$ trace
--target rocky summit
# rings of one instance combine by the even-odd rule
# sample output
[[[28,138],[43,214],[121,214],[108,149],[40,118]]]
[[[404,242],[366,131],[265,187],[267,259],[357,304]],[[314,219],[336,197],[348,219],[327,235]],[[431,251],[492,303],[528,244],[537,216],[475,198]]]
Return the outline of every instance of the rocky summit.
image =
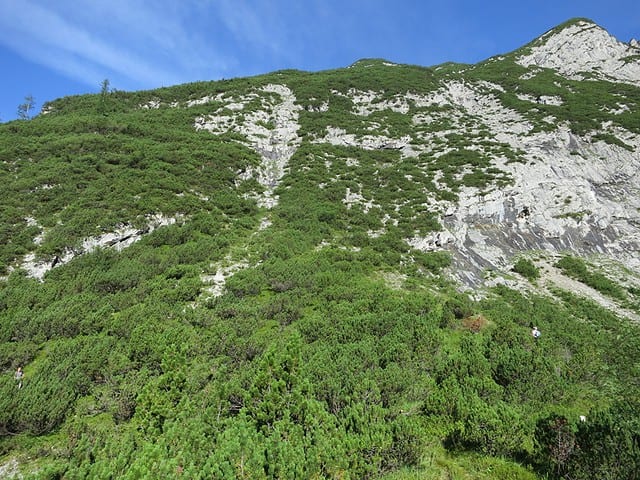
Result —
[[[450,63],[427,67],[364,58],[345,68],[318,72],[283,70],[253,77],[187,84],[140,92],[109,91],[53,100],[36,117],[0,124],[1,229],[0,234],[0,365],[8,372],[25,365],[19,397],[12,378],[0,383],[0,470],[18,478],[24,472],[49,478],[175,478],[308,478],[376,478],[406,469],[435,478],[471,471],[469,478],[485,478],[466,453],[482,454],[483,471],[512,470],[504,478],[602,478],[585,467],[584,455],[595,455],[612,478],[631,478],[613,468],[595,439],[613,417],[632,429],[632,414],[619,405],[637,396],[637,357],[633,356],[640,313],[640,49],[638,41],[621,42],[589,19],[572,19],[520,48],[473,65]],[[533,339],[528,332],[535,322],[543,334]]]

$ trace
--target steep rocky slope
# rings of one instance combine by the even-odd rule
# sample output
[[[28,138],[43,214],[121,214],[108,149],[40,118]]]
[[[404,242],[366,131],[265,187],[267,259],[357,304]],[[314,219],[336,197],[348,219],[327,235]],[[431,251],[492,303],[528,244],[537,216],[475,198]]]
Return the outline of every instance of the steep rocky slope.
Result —
[[[0,474],[38,478],[481,478],[590,478],[607,471],[612,479],[629,477],[637,438],[640,318],[640,63],[635,40],[625,45],[588,20],[575,19],[550,31],[523,48],[473,65],[411,66],[378,59],[363,59],[348,67],[322,72],[280,71],[254,77],[182,85],[143,92],[112,92],[55,100],[36,119],[0,124]],[[616,452],[598,443],[609,426]],[[13,371],[24,366],[24,388],[16,388]],[[538,341],[531,336],[532,322],[543,332]],[[557,439],[565,440],[566,452],[554,451]]]
[[[614,108],[601,105],[602,120],[585,131],[574,127],[570,119],[552,115],[570,104],[578,102],[570,84],[559,85],[557,78],[550,89],[555,95],[526,94],[527,85],[503,85],[475,78],[461,70],[458,76],[445,77],[432,92],[424,94],[408,92],[388,98],[384,91],[350,89],[346,92],[331,92],[347,99],[352,106],[351,114],[360,118],[366,126],[373,112],[395,112],[409,117],[413,126],[402,136],[391,136],[382,125],[373,123],[364,128],[372,133],[360,133],[328,124],[324,136],[313,137],[311,142],[371,150],[388,149],[400,151],[400,160],[408,160],[426,172],[430,161],[454,150],[473,151],[490,157],[491,167],[500,171],[501,183],[488,182],[479,186],[454,186],[455,198],[439,201],[436,195],[424,195],[424,204],[437,211],[442,230],[425,235],[417,235],[406,239],[409,244],[423,251],[446,249],[454,254],[455,263],[452,272],[461,282],[473,287],[483,285],[485,271],[507,271],[520,252],[538,251],[584,255],[605,254],[638,272],[640,267],[638,252],[640,245],[640,136],[638,130],[619,125],[615,117],[630,111],[637,121],[638,97],[629,98],[617,93]],[[520,73],[520,79],[535,79],[539,72],[576,79],[622,81],[640,87],[640,58],[636,54],[637,47],[621,43],[595,24],[581,19],[549,32],[513,56],[516,64],[529,67]],[[261,115],[277,117],[279,111],[292,123],[280,122],[271,133],[258,134],[257,118],[245,118],[244,126],[235,127],[264,158],[262,170],[282,172],[300,140],[295,135],[296,108],[288,90],[277,106],[266,106]],[[374,193],[370,196],[348,189],[343,201],[352,208],[362,208],[365,212],[378,202]],[[196,120],[196,127],[218,132],[230,117],[213,114]],[[548,114],[534,120],[529,114],[543,104]],[[518,156],[496,155],[495,147],[504,145]],[[231,110],[243,108],[236,98],[229,98],[224,108]],[[516,109],[504,101],[515,95],[521,102]],[[436,177],[437,188],[452,190],[451,186]],[[454,144],[450,137],[452,133],[466,137],[461,143]],[[396,65],[381,62],[392,71]],[[445,130],[438,126],[445,121],[449,123]],[[270,86],[273,92],[287,88]],[[493,274],[488,282],[495,285],[496,279]],[[507,63],[504,58],[489,61]]]

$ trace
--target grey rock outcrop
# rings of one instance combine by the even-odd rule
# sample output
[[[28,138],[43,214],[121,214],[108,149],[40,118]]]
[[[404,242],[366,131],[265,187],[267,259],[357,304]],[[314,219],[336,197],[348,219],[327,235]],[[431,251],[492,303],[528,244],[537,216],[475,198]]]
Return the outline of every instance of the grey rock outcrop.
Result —
[[[159,214],[146,217],[147,225],[143,228],[137,228],[130,225],[123,225],[115,230],[96,237],[89,237],[84,239],[81,246],[77,248],[68,248],[60,255],[55,255],[53,259],[38,259],[34,253],[26,254],[20,266],[28,275],[42,281],[46,273],[56,267],[68,263],[76,257],[103,248],[108,248],[120,251],[140,240],[143,236],[148,234],[160,227],[173,224],[182,219],[178,217],[169,217]],[[34,243],[39,243],[40,239],[36,238]]]
[[[254,178],[266,189],[256,199],[260,206],[271,208],[277,204],[277,199],[274,195],[274,191],[286,171],[288,162],[297,149],[300,142],[297,132],[299,128],[298,113],[301,109],[297,103],[293,93],[287,86],[270,84],[264,87],[261,91],[239,99],[226,99],[226,104],[214,113],[196,118],[194,127],[198,130],[207,130],[217,135],[232,130],[246,136],[246,145],[254,150],[260,155],[262,162],[258,168],[239,172],[239,180]],[[237,115],[227,113],[231,111],[243,111],[249,102],[259,98],[263,108],[246,112],[243,122],[237,121]]]

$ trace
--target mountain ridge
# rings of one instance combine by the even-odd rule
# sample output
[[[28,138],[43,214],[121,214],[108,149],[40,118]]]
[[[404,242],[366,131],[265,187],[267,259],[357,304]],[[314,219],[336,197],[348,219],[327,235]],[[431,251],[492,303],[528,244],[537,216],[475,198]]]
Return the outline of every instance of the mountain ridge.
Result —
[[[593,194],[612,177],[626,171],[628,180],[617,186],[620,192],[612,200],[637,198],[633,186],[636,182],[633,172],[637,170],[637,157],[634,153],[640,144],[637,135],[605,122],[601,123],[602,132],[577,136],[570,124],[559,123],[556,132],[538,133],[526,115],[544,105],[548,110],[563,108],[562,88],[554,87],[550,95],[515,94],[518,100],[534,107],[522,113],[504,104],[505,87],[490,80],[474,78],[460,81],[439,81],[440,86],[426,96],[399,93],[387,99],[389,93],[351,89],[344,93],[332,90],[353,104],[356,117],[366,119],[376,112],[389,111],[407,115],[412,107],[423,108],[433,105],[447,109],[453,107],[458,117],[479,117],[476,128],[487,129],[499,144],[507,145],[515,152],[529,152],[520,162],[533,162],[540,166],[553,164],[559,152],[563,152],[566,174],[560,175],[558,169],[537,172],[523,167],[512,169],[514,156],[503,157],[501,169],[513,170],[505,175],[515,186],[506,192],[478,196],[479,189],[464,187],[463,211],[454,207],[455,202],[436,202],[444,229],[425,237],[407,238],[409,244],[423,251],[437,250],[443,247],[454,247],[454,257],[462,261],[455,266],[465,273],[457,279],[475,288],[482,284],[481,274],[484,269],[508,269],[510,259],[520,250],[512,242],[516,237],[531,250],[553,250],[557,252],[569,247],[583,254],[604,253],[617,255],[618,260],[637,269],[638,259],[628,257],[624,252],[637,250],[638,238],[630,224],[638,221],[633,201],[624,210],[601,208],[600,197]],[[244,120],[244,125],[234,125],[234,115],[244,109],[247,102],[256,101],[256,93],[250,93],[246,100],[229,99],[225,93],[188,100],[186,107],[219,103],[217,113],[196,117],[194,128],[219,134],[234,131],[247,137],[248,145],[263,159],[262,166],[248,168],[239,175],[240,183],[255,179],[266,191],[254,195],[259,205],[271,208],[277,203],[274,191],[284,174],[289,160],[303,139],[297,135],[298,107],[294,93],[286,85],[268,84],[261,88],[264,95],[272,95],[270,102]],[[412,134],[397,138],[379,134],[358,135],[328,124],[325,136],[311,141],[372,150],[383,148],[399,150],[402,158],[418,158],[424,148],[415,150],[417,137]],[[588,19],[573,19],[547,32],[526,46],[513,52],[516,65],[534,65],[535,52],[526,55],[521,52],[564,43],[569,36],[595,35],[597,44],[603,36],[618,47],[622,44]],[[467,232],[474,218],[481,224],[502,224],[513,238],[491,243],[480,240],[476,248],[485,254],[474,253],[474,240],[483,238],[479,231]],[[592,178],[579,185],[571,179],[579,179],[586,163],[578,170],[570,166],[583,156],[613,158],[618,163],[604,162],[598,170],[591,172]],[[552,199],[543,199],[535,183],[543,181],[567,192],[565,199],[580,191],[571,208]],[[425,68],[399,65],[383,59],[362,59],[348,68]],[[326,101],[312,107],[312,112],[322,114],[330,108]],[[547,131],[557,121],[552,115],[542,118]],[[610,240],[620,237],[626,229],[625,249]],[[144,108],[162,108],[156,99],[140,105]],[[630,106],[616,102],[617,113],[626,114]],[[413,124],[424,122],[418,114],[413,116]],[[345,202],[352,205],[353,194],[347,193]],[[38,266],[40,277],[46,269],[46,263]],[[565,64],[560,57],[549,65]],[[34,258],[25,263],[35,269]],[[289,72],[296,75],[314,75],[304,72]],[[612,217],[617,218],[617,226],[611,227]],[[482,63],[468,68],[482,70]],[[565,86],[564,95],[570,93],[570,86]],[[630,62],[640,68],[640,61]],[[281,77],[287,72],[274,72]],[[587,243],[580,238],[591,238]]]

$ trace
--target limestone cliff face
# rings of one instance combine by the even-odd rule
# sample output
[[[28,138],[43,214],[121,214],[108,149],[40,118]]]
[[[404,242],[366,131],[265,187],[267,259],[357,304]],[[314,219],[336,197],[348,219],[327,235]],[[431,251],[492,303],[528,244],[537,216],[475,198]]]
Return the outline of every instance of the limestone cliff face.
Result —
[[[513,261],[513,256],[525,251],[535,250],[558,253],[567,252],[580,255],[605,254],[636,270],[640,270],[640,173],[640,140],[637,135],[627,139],[635,148],[634,153],[620,147],[575,136],[561,125],[555,132],[529,136],[525,164],[506,165],[513,177],[513,185],[483,194],[474,189],[465,189],[456,205],[451,206],[444,218],[445,232],[438,235],[447,239],[449,248],[454,252],[461,280],[473,286],[483,282],[483,269],[506,269]]]
[[[430,96],[419,99],[422,103],[449,107],[450,117],[473,117],[498,140],[521,152],[523,158],[518,162],[509,162],[499,157],[493,157],[494,166],[507,173],[511,180],[510,184],[492,188],[462,187],[457,200],[438,203],[443,230],[427,236],[407,239],[409,244],[423,250],[448,249],[454,254],[455,276],[465,284],[476,286],[483,284],[483,272],[488,269],[505,270],[512,264],[514,256],[521,252],[535,250],[560,253],[566,251],[581,255],[606,254],[632,268],[640,270],[640,185],[640,135],[603,123],[600,130],[581,135],[572,132],[566,123],[557,123],[553,128],[541,132],[517,112],[504,106],[484,83],[448,82]],[[340,131],[332,131],[324,140],[335,144],[354,145],[369,149],[391,144],[402,150],[404,156],[412,156],[429,148],[428,138],[391,138],[370,136],[358,138]],[[599,132],[609,132],[623,142],[625,146],[613,145],[597,138]],[[496,92],[498,85],[490,86]]]
[[[523,119],[470,86],[466,93],[458,87],[458,97],[449,96],[455,108],[464,108],[471,114],[480,115],[491,128],[494,135],[524,153],[525,162],[505,164],[500,167],[511,174],[514,183],[503,188],[484,193],[474,189],[464,189],[457,204],[452,204],[444,217],[445,232],[438,234],[441,244],[443,237],[455,255],[458,277],[467,284],[476,285],[482,283],[482,271],[487,268],[503,269],[508,267],[514,255],[524,251],[569,252],[582,255],[603,254],[617,260],[636,271],[640,271],[640,135],[614,125],[610,122],[602,122],[599,129],[580,134],[573,133],[566,123],[554,123],[554,128],[544,132],[537,131]],[[636,46],[621,43],[595,24],[585,21],[580,21],[561,29],[552,30],[533,43],[528,53],[518,57],[517,62],[522,65],[549,68],[564,76],[581,79],[588,78],[627,83],[640,88],[640,63]],[[603,131],[616,137],[621,144],[606,143],[600,139]],[[629,107],[621,99],[619,113],[638,106]]]

